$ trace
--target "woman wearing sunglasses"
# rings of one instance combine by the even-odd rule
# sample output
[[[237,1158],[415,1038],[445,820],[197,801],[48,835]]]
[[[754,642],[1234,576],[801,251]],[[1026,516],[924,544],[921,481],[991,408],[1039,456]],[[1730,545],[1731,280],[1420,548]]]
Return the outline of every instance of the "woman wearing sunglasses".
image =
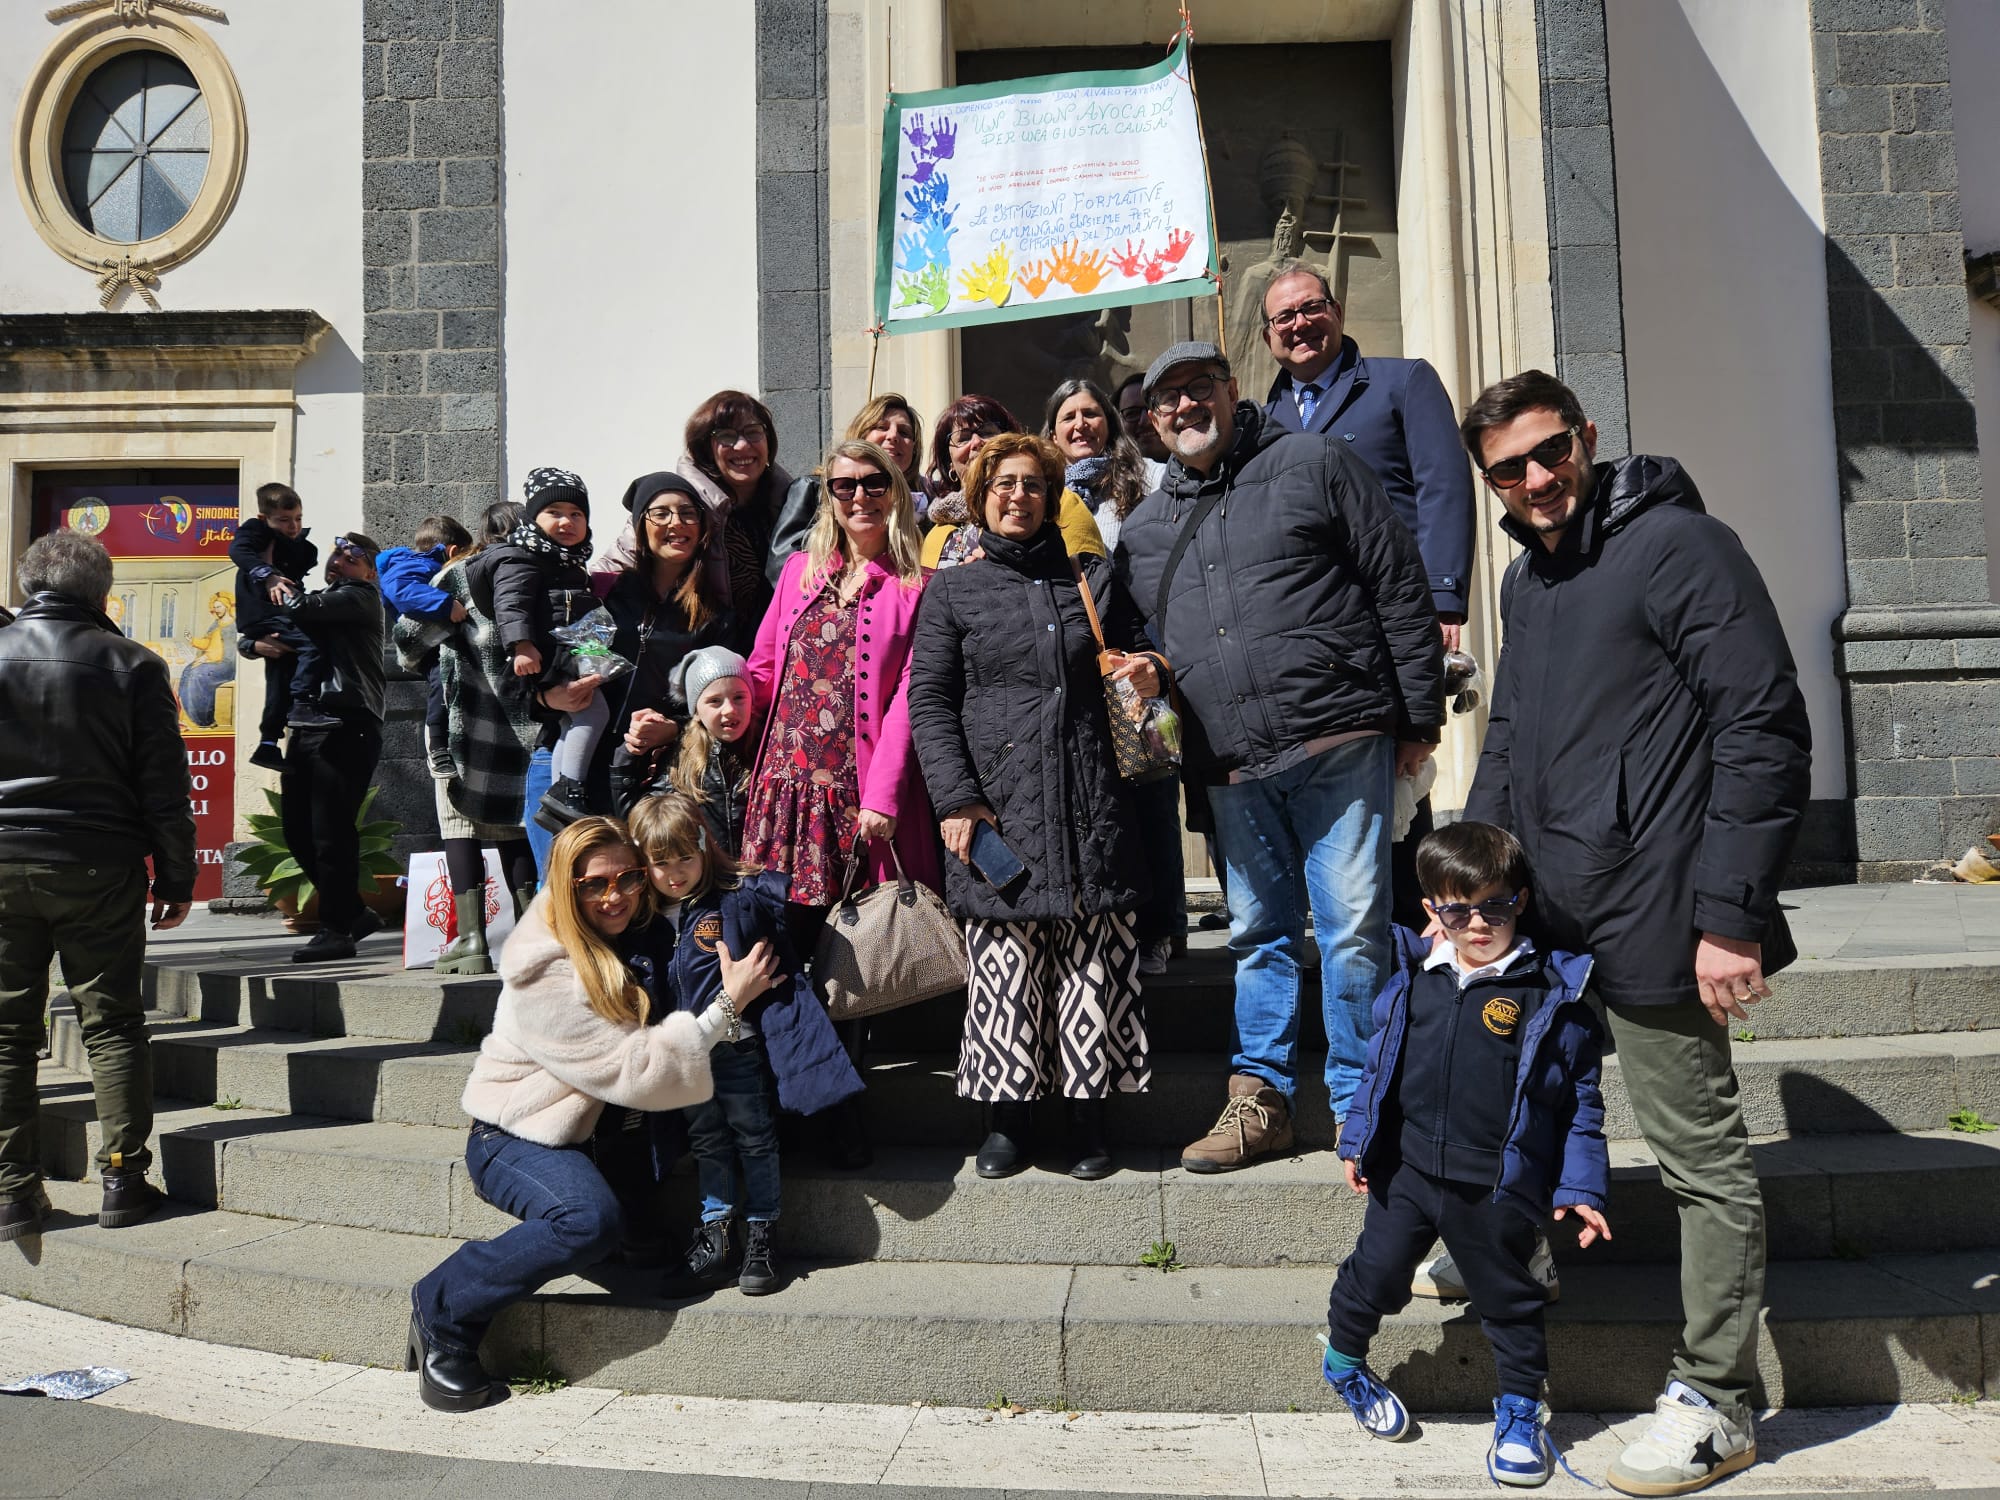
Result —
[[[865,441],[844,440],[831,447],[820,470],[821,501],[807,547],[787,560],[748,664],[755,711],[769,713],[746,814],[742,860],[790,876],[791,930],[798,952],[811,953],[827,911],[838,900],[851,864],[862,860],[869,881],[895,878],[897,858],[909,877],[937,887],[939,874],[927,803],[912,746],[906,693],[910,648],[924,584],[912,499],[902,472],[883,450]],[[868,1158],[855,1110],[843,1118],[839,1162],[859,1166]]]
[[[474,1121],[466,1153],[467,1172],[479,1197],[523,1222],[493,1239],[467,1242],[414,1287],[408,1358],[425,1404],[441,1411],[471,1411],[486,1403],[494,1390],[476,1355],[486,1331],[501,1312],[555,1278],[584,1270],[618,1250],[624,1225],[619,1200],[591,1157],[591,1136],[607,1103],[645,1112],[678,1109],[711,1097],[710,1048],[736,1037],[738,1013],[769,990],[775,965],[764,943],[739,959],[721,949],[723,993],[700,1014],[672,1011],[652,1025],[653,1000],[619,953],[623,934],[650,911],[648,873],[622,822],[588,816],[565,828],[552,845],[547,883],[505,945],[500,966],[503,984],[493,1023],[471,1073],[461,1105]]]

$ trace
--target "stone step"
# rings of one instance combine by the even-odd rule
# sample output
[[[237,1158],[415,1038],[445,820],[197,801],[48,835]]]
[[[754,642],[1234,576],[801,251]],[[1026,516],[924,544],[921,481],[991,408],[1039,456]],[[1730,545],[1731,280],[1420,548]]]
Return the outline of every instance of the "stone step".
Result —
[[[555,1283],[498,1320],[482,1351],[492,1369],[514,1371],[533,1350],[570,1381],[631,1391],[797,1400],[983,1404],[997,1397],[1074,1409],[1205,1411],[1334,1410],[1336,1399],[1320,1380],[1314,1332],[1322,1323],[1328,1277],[1320,1268],[1160,1271],[1102,1266],[799,1262],[781,1293],[752,1300],[730,1289],[689,1303],[657,1299],[654,1274],[605,1269]],[[285,1354],[402,1367],[411,1286],[458,1242],[177,1207],[123,1231],[96,1227],[94,1187],[52,1183],[56,1212],[44,1234],[0,1256],[0,1292],[118,1322]],[[1774,1264],[1759,1342],[1760,1400],[1772,1405],[1827,1406],[1940,1400],[1983,1389],[1982,1319],[2000,1312],[1990,1253]],[[1572,1273],[1549,1317],[1553,1403],[1566,1409],[1644,1409],[1661,1384],[1679,1325],[1673,1267],[1606,1265]],[[1466,1310],[1419,1302],[1386,1323],[1370,1361],[1417,1411],[1487,1411],[1493,1390],[1489,1351]]]
[[[804,1149],[785,1153],[780,1241],[788,1254],[818,1259],[1132,1266],[1154,1241],[1172,1242],[1185,1266],[1336,1265],[1361,1229],[1363,1200],[1346,1189],[1337,1157],[1321,1150],[1223,1175],[1187,1174],[1171,1154],[1137,1147],[1120,1153],[1118,1172],[1100,1183],[1074,1181],[1058,1146],[1020,1176],[980,1180],[964,1151],[884,1148],[870,1168],[850,1173],[824,1168]],[[177,1201],[247,1214],[419,1235],[491,1236],[512,1222],[473,1194],[463,1166],[465,1129],[312,1118],[162,1101],[156,1116],[157,1175]],[[1752,1144],[1766,1202],[1768,1253],[1773,1260],[1844,1258],[1887,1253],[1978,1249],[2000,1243],[2000,1137],[1947,1132],[1773,1138]],[[1671,1260],[1679,1254],[1675,1208],[1643,1143],[1613,1144],[1612,1242],[1577,1252],[1572,1227],[1551,1226],[1552,1241],[1565,1264]],[[80,1081],[44,1074],[43,1163],[51,1176],[86,1177],[98,1142],[92,1100]],[[656,1204],[660,1222],[677,1246],[696,1214],[691,1168],[685,1164]]]

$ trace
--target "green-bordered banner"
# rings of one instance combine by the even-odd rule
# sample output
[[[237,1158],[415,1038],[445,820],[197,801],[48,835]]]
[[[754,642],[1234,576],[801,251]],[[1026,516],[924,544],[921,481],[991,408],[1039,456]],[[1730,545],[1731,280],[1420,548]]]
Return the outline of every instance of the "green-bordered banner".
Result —
[[[891,95],[885,116],[875,308],[878,322],[891,334],[1064,313],[1213,292],[1218,251],[1185,36],[1161,62],[1142,69],[1060,74],[971,87]]]

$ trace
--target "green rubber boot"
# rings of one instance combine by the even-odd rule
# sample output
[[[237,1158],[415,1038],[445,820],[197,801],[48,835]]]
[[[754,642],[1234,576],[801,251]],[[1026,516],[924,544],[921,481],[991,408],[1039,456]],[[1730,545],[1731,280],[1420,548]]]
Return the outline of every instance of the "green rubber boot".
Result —
[[[486,938],[484,910],[484,886],[454,893],[458,937],[441,952],[436,962],[434,972],[441,975],[489,976],[493,969]]]
[[[531,884],[515,888],[513,892],[516,920],[523,916],[537,894],[539,888]]]

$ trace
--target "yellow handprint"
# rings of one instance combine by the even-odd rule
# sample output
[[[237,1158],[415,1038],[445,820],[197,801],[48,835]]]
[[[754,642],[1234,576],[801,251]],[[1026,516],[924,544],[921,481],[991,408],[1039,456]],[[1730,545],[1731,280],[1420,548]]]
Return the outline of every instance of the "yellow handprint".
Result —
[[[1017,273],[1015,279],[1034,298],[1039,299],[1054,279],[1054,265],[1050,262],[1037,260],[1030,262]]]
[[[987,300],[997,308],[1005,305],[1011,293],[1011,262],[1005,245],[1001,245],[983,262],[975,262],[969,270],[959,273],[965,297],[971,301]]]

